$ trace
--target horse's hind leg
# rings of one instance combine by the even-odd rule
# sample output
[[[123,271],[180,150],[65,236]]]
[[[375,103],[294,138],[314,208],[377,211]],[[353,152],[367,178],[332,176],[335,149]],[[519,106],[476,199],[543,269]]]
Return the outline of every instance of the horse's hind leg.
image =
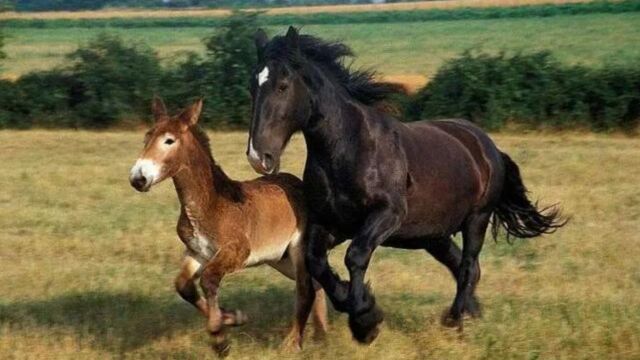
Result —
[[[424,240],[425,248],[435,259],[447,267],[453,277],[457,282],[459,275],[462,256],[462,251],[450,237],[443,237],[441,238]],[[477,276],[473,284],[473,289],[465,300],[464,313],[471,315],[472,317],[476,317],[480,316],[480,306],[475,294],[475,287],[479,279],[480,272],[478,263],[476,261],[477,272]]]
[[[472,214],[464,224],[463,231],[463,246],[461,263],[458,275],[456,296],[448,315],[443,322],[447,326],[458,326],[462,330],[462,316],[467,300],[472,297],[477,282],[480,276],[480,270],[478,261],[478,257],[483,245],[485,233],[490,219],[490,213]]]

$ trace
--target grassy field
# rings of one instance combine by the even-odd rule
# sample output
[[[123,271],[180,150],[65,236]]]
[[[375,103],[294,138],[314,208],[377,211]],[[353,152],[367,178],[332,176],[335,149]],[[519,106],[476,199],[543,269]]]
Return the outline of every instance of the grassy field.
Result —
[[[342,39],[352,46],[358,56],[356,65],[377,68],[382,74],[407,82],[411,85],[420,85],[433,75],[442,63],[466,49],[475,48],[495,53],[501,50],[522,51],[550,50],[563,62],[598,66],[609,62],[628,63],[640,60],[640,47],[635,46],[640,35],[640,13],[620,14],[600,14],[535,18],[447,21],[437,21],[417,23],[360,24],[342,25],[312,25],[304,27],[303,31],[330,39]],[[9,57],[3,62],[3,77],[14,78],[29,71],[45,69],[64,64],[64,55],[104,30],[98,29],[7,29],[6,51]],[[167,61],[185,51],[202,51],[201,38],[212,32],[209,28],[163,28],[121,29],[113,28],[108,31],[120,34],[128,39],[147,43],[159,52]],[[285,27],[269,28],[272,34],[283,32]]]
[[[463,335],[439,326],[439,316],[452,300],[455,285],[446,270],[421,251],[378,250],[368,274],[387,319],[378,341],[366,348],[351,341],[344,316],[331,313],[331,337],[321,342],[306,341],[303,359],[336,359],[509,358],[522,359],[636,359],[640,357],[640,237],[640,194],[636,183],[640,175],[640,144],[637,139],[567,133],[551,135],[494,134],[495,141],[521,165],[523,176],[534,198],[542,198],[544,203],[560,201],[572,223],[554,235],[514,244],[488,241],[482,254],[483,276],[478,291],[484,306],[484,319],[467,322]],[[203,319],[173,293],[172,282],[181,258],[181,246],[174,232],[179,206],[171,183],[163,183],[147,194],[136,194],[127,182],[128,170],[141,148],[143,132],[5,131],[0,132],[0,163],[4,166],[0,182],[0,245],[0,358],[171,358],[200,359],[211,355]],[[221,304],[237,306],[247,311],[253,320],[245,327],[232,330],[233,346],[231,359],[275,359],[300,357],[280,353],[277,348],[287,329],[293,304],[293,284],[268,268],[256,268],[228,277],[223,286]],[[231,176],[246,179],[254,176],[244,157],[245,133],[211,133],[214,155]],[[300,175],[304,155],[302,139],[295,138],[284,158],[284,169]],[[342,269],[343,246],[333,253],[332,262]]]

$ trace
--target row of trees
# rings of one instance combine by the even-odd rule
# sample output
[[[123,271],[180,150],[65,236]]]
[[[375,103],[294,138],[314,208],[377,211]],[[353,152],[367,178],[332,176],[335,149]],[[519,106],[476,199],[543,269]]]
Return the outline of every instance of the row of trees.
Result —
[[[238,7],[236,8],[249,7],[287,6],[306,5],[340,4],[351,3],[369,3],[373,1],[369,0],[93,0],[91,1],[83,0],[0,0],[0,10],[33,11],[86,10],[95,10],[109,7],[161,8],[210,7]],[[388,2],[395,2],[400,0],[385,0]]]
[[[154,94],[161,95],[174,110],[199,97],[206,97],[202,121],[210,127],[235,128],[246,127],[250,118],[250,99],[248,83],[255,60],[253,40],[258,15],[239,13],[228,18],[219,31],[204,40],[206,51],[203,55],[192,53],[171,65],[162,66],[156,53],[144,44],[128,44],[116,37],[105,33],[68,55],[68,65],[54,70],[29,73],[15,81],[0,80],[0,127],[26,128],[31,126],[101,128],[112,126],[128,119],[136,122],[149,118],[149,103]],[[511,121],[528,126],[589,127],[596,130],[619,129],[637,129],[640,118],[640,61],[632,66],[604,66],[596,69],[561,64],[546,52],[513,55],[466,52],[447,62],[427,85],[414,95],[397,98],[401,115],[404,120],[445,117],[461,117],[469,119],[486,128],[499,128]],[[0,33],[0,58],[2,58],[2,37]]]

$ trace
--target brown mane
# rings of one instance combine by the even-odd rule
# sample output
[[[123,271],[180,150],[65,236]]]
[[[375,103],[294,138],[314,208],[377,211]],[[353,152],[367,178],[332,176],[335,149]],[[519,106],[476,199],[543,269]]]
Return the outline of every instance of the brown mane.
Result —
[[[209,158],[214,181],[216,188],[216,192],[226,198],[234,202],[243,202],[245,199],[245,194],[243,190],[241,182],[230,179],[228,176],[216,162],[212,154],[210,144],[210,140],[204,129],[197,125],[190,127],[191,133],[199,144],[205,149],[205,151]]]

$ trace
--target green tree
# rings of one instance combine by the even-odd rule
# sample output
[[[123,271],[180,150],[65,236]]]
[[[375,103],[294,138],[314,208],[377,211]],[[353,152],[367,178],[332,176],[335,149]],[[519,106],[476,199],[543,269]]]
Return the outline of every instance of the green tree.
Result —
[[[99,127],[105,127],[127,117],[137,117],[147,114],[151,98],[156,90],[162,71],[156,53],[147,46],[137,45],[128,45],[120,38],[113,35],[101,34],[87,45],[70,54],[69,58],[73,63],[70,69],[74,79],[78,84],[76,88],[71,90],[71,105],[81,120],[80,126]]]
[[[205,97],[205,106],[203,112],[203,120],[210,125],[220,125],[234,127],[244,127],[248,125],[250,120],[250,95],[248,89],[248,81],[256,60],[256,53],[253,36],[257,28],[257,13],[236,12],[212,35],[204,39],[206,53],[203,58],[192,53],[180,66],[166,74],[167,78],[162,82],[174,84],[172,88],[162,87],[162,92],[172,105],[182,106],[185,99],[192,99],[198,97]]]

